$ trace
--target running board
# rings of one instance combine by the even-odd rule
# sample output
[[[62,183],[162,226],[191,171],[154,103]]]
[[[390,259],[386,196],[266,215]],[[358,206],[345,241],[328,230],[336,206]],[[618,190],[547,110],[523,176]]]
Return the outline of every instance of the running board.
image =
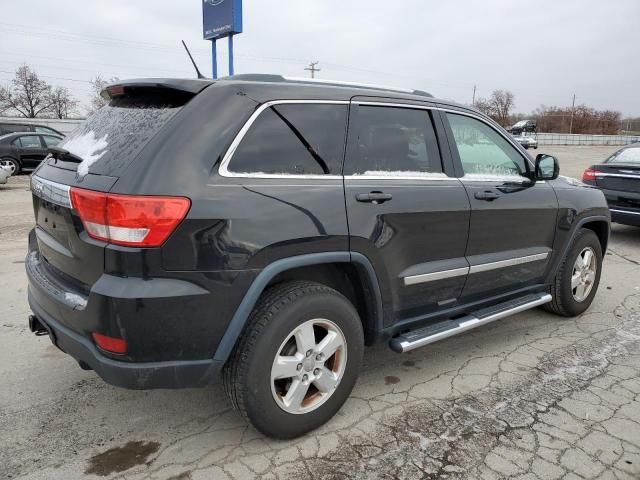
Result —
[[[524,296],[473,312],[468,315],[454,320],[447,320],[415,330],[403,334],[390,340],[389,345],[391,349],[398,353],[403,353],[464,332],[517,313],[542,305],[551,301],[553,297],[547,293],[537,293]]]

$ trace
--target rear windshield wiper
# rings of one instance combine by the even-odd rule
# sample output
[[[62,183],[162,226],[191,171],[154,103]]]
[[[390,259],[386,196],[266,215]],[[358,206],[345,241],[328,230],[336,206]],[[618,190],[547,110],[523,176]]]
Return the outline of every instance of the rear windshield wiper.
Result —
[[[51,146],[53,147],[48,147],[48,151],[51,156],[52,157],[57,160],[61,160],[74,163],[81,163],[85,160],[65,149],[55,146]]]

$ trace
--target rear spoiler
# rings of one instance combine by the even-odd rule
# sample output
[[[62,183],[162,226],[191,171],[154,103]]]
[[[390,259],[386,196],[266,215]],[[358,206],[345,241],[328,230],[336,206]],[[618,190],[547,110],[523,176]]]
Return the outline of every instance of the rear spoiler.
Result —
[[[185,93],[194,96],[215,82],[209,79],[186,79],[164,78],[146,78],[144,79],[135,79],[120,81],[107,85],[101,92],[101,96],[108,100],[120,95],[136,90],[162,89]]]

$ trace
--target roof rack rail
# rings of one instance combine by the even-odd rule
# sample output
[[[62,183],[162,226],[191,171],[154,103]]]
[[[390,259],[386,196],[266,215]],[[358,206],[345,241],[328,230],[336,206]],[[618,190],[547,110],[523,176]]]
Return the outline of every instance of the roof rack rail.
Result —
[[[239,74],[234,76],[224,77],[220,80],[230,80],[253,81],[281,83],[315,84],[340,87],[363,88],[375,90],[404,93],[421,96],[430,97],[434,97],[430,93],[420,90],[416,90],[392,87],[354,82],[317,79],[312,79],[300,77],[293,77],[271,74]]]

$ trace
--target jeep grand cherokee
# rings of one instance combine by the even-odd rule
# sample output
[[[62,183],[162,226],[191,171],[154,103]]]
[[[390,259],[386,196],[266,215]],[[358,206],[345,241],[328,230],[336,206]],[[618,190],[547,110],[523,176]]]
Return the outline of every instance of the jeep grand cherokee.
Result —
[[[49,336],[55,345],[113,385],[140,389],[202,386],[222,380],[232,403],[260,432],[285,439],[303,434],[329,420],[346,400],[356,381],[365,345],[383,342],[401,353],[540,305],[563,316],[575,316],[589,308],[597,289],[609,233],[609,212],[602,192],[575,180],[559,177],[557,159],[542,154],[534,161],[499,125],[475,110],[414,91],[293,80],[271,75],[248,75],[216,80],[137,79],[112,85],[102,93],[110,101],[56,147],[31,177],[36,226],[30,233],[27,261],[31,330]]]

